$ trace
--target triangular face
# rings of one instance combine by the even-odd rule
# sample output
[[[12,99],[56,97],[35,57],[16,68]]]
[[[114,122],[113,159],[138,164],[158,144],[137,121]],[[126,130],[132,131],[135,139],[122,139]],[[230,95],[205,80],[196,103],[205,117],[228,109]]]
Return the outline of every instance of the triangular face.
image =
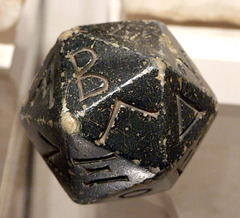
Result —
[[[42,145],[43,146],[47,148],[45,149],[49,151],[47,152],[44,154],[43,153],[44,158],[48,158],[46,159],[51,160],[54,155],[55,157],[55,155],[60,153],[61,152],[59,148],[57,147],[46,138],[42,133],[38,132],[39,137],[40,141],[41,139]]]
[[[197,109],[192,106],[192,104],[186,102],[186,100],[183,100],[183,98],[179,96],[177,96],[178,117],[179,119],[179,128],[180,142],[184,137],[194,125],[198,120],[200,115],[202,115],[203,112],[198,111]]]
[[[135,21],[117,22],[101,24],[97,24],[84,26],[79,27],[79,32],[84,34],[88,34],[88,35],[108,44],[112,44],[116,47],[122,47],[128,49],[126,50],[138,51],[138,53],[144,54],[148,56],[150,55],[154,56],[158,56],[163,53],[163,49],[159,40],[162,33],[161,24],[158,22],[143,20],[137,20]]]

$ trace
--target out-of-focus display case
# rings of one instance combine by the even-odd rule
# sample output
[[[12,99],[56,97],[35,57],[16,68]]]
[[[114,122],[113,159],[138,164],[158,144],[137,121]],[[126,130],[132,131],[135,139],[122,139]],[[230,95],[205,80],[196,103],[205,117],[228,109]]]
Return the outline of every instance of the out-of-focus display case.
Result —
[[[128,19],[128,10],[124,10],[124,1],[116,0],[81,0],[70,0],[66,1],[60,0],[43,1],[37,0],[26,0],[23,6],[22,14],[18,23],[7,32],[0,33],[0,55],[1,59],[0,64],[0,131],[1,152],[0,167],[0,217],[58,218],[73,217],[91,218],[122,217],[126,218],[167,217],[175,218],[180,217],[188,218],[193,217],[239,217],[240,197],[239,179],[240,153],[239,145],[240,139],[240,54],[240,27],[230,28],[222,27],[190,26],[171,24],[169,28],[194,62],[217,96],[220,106],[218,116],[189,165],[176,184],[170,191],[149,196],[115,202],[84,206],[78,205],[71,201],[40,156],[30,144],[20,123],[19,112],[35,73],[60,33],[75,26],[106,22],[110,22]]]

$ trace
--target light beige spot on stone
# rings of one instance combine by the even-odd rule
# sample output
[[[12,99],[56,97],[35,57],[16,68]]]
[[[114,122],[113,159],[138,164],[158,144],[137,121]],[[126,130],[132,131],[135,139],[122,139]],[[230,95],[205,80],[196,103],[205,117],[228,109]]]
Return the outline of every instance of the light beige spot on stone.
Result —
[[[163,140],[163,145],[166,146],[167,139],[165,137]]]
[[[178,52],[176,48],[174,47],[172,42],[169,38],[164,32],[161,36],[160,41],[166,42],[165,43],[169,49],[173,54],[178,55]]]
[[[150,171],[153,173],[157,173],[160,172],[160,168],[158,167],[150,167]]]
[[[219,107],[218,103],[216,99],[214,99],[213,102],[215,110],[217,113],[219,111]]]
[[[185,154],[187,150],[187,146],[184,146],[183,154],[184,152]]]
[[[146,117],[149,115],[147,113],[143,113],[143,116]]]
[[[38,124],[46,124],[46,122],[44,118],[39,118],[36,120]]]
[[[29,126],[30,124],[31,119],[32,121],[32,116],[27,114],[28,115],[22,115],[21,113],[20,118],[23,122],[24,118],[27,122]]]
[[[49,120],[48,123],[49,126],[53,127],[53,121],[51,120]]]
[[[111,45],[117,48],[121,47],[118,45],[120,44],[115,43],[111,43]]]
[[[166,113],[166,109],[164,108],[163,107],[162,111],[165,116]]]
[[[165,82],[165,75],[166,65],[160,58],[156,58],[151,60],[155,63],[154,64],[158,70],[158,74],[155,78],[160,81],[161,85],[164,86]]]
[[[135,159],[131,161],[133,162],[133,163],[137,165],[140,165],[141,161],[137,159]]]
[[[76,174],[70,169],[69,168],[68,172],[70,175],[75,176]]]
[[[140,35],[138,33],[130,37],[130,40],[133,41]]]
[[[101,144],[99,140],[96,140],[94,141],[97,146],[100,146]]]
[[[80,30],[79,27],[75,27],[62,33],[61,34],[58,38],[58,41],[63,41],[68,39],[72,37],[73,33],[77,33],[81,31]]]
[[[86,116],[85,115],[85,111],[79,111],[77,114],[82,117]]]
[[[63,112],[61,115],[61,125],[64,131],[69,134],[73,134],[77,133],[78,129],[79,129],[79,125],[77,120],[71,113],[67,111],[68,112]]]
[[[179,84],[179,89],[182,90],[182,78],[180,77],[178,78]]]
[[[177,58],[176,60],[176,64],[177,64],[181,66],[183,65],[183,61],[182,63],[181,59]]]

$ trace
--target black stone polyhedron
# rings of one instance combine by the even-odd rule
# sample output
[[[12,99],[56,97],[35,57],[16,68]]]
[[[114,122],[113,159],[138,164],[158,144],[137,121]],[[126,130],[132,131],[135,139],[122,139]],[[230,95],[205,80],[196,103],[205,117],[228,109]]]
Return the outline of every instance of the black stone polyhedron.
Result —
[[[121,198],[127,198],[166,190],[172,186],[182,172],[215,117],[217,104],[215,96],[185,52],[165,26],[161,23],[156,21],[129,21],[77,27],[61,34],[56,43],[48,55],[37,75],[30,90],[28,100],[21,112],[21,119],[31,140],[70,197],[76,202],[84,204]]]

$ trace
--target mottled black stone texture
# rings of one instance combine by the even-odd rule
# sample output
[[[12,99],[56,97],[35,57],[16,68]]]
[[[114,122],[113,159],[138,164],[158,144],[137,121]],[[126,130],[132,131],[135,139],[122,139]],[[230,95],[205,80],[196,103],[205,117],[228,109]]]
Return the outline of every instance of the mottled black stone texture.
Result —
[[[84,204],[121,198],[127,198],[169,189],[177,179],[199,144],[216,115],[217,103],[215,96],[185,52],[165,26],[161,23],[156,21],[130,21],[77,27],[61,34],[38,73],[29,92],[29,97],[21,112],[21,118],[30,138],[48,165],[71,198],[76,202]]]

